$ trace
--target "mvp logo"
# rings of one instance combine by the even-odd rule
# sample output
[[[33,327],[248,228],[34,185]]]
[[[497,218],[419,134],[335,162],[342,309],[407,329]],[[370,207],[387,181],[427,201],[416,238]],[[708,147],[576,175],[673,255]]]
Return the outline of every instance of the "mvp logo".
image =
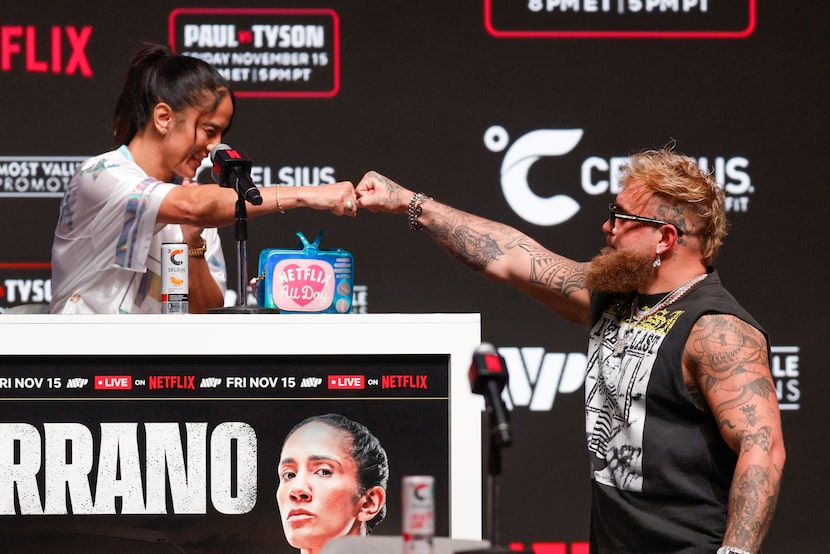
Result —
[[[583,384],[587,369],[587,356],[581,353],[546,353],[543,347],[503,347],[498,349],[505,360],[510,377],[508,386],[509,396],[508,401],[514,406],[526,406],[532,411],[549,411],[553,406],[557,393],[569,394],[578,391]]]

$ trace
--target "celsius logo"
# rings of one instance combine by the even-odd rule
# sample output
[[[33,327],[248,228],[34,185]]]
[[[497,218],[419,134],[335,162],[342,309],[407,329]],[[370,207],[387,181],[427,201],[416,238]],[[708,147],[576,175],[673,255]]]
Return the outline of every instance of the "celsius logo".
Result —
[[[518,138],[511,145],[508,132],[501,125],[493,125],[485,131],[483,139],[486,148],[493,152],[505,151],[500,173],[502,191],[509,206],[519,216],[530,223],[541,226],[551,226],[563,223],[573,218],[581,209],[580,201],[565,194],[557,194],[547,197],[540,196],[532,190],[528,177],[532,167],[544,157],[559,157],[570,153],[578,145],[584,134],[583,129],[539,129],[531,131]],[[728,212],[748,212],[750,194],[755,192],[748,170],[749,160],[741,155],[733,157],[695,158],[701,168],[712,172],[717,183],[724,188],[726,194],[725,207]],[[603,156],[593,155],[582,159],[579,177],[574,175],[586,197],[608,195],[608,200],[619,192],[619,176],[629,157],[624,156]],[[553,183],[558,188],[563,188],[570,183]]]
[[[173,250],[170,254],[170,259],[171,263],[177,266],[181,266],[184,262],[176,258],[185,252],[181,249],[175,249],[177,250]]]
[[[542,226],[556,225],[567,221],[579,211],[580,206],[573,198],[560,194],[545,198],[540,197],[532,191],[527,179],[530,168],[543,156],[560,156],[568,153],[579,143],[583,134],[582,129],[560,130],[539,129],[528,133],[516,140],[506,151],[501,168],[501,183],[505,198],[512,209],[526,221]],[[507,131],[502,126],[493,126],[486,131],[484,137],[485,144],[491,151],[498,152],[505,148],[509,139]]]
[[[250,177],[258,187],[269,187],[278,185],[285,186],[315,186],[336,183],[335,170],[332,166],[284,166],[278,167],[253,165],[250,170]],[[209,158],[205,158],[197,173],[197,179],[201,182],[216,182],[211,174],[212,168]],[[0,177],[2,177],[2,165],[0,165]],[[0,157],[0,163],[4,159]]]
[[[413,496],[420,501],[424,501],[429,500],[430,496],[430,485],[425,483],[416,485],[413,490]]]

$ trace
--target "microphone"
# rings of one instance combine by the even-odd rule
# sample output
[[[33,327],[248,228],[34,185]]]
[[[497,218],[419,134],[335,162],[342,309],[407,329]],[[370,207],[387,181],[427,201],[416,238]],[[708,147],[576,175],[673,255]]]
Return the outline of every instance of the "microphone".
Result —
[[[502,398],[501,393],[509,378],[505,362],[502,356],[498,354],[494,346],[489,343],[481,343],[475,350],[471,366],[468,375],[473,393],[483,395],[491,417],[491,434],[498,446],[509,446],[512,442],[512,432],[507,410]]]
[[[226,144],[218,144],[212,148],[209,156],[213,166],[211,175],[221,186],[235,189],[240,197],[254,205],[260,205],[263,201],[259,190],[253,182],[250,176],[252,161],[245,153],[234,149]]]

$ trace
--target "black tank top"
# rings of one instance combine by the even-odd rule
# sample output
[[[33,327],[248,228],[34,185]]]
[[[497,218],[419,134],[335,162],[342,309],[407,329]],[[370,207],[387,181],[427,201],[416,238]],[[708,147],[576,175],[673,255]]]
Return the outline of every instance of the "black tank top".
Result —
[[[737,456],[726,444],[711,413],[697,409],[684,384],[681,362],[685,344],[693,325],[702,315],[716,313],[734,315],[764,332],[758,324],[722,286],[718,274],[711,269],[707,277],[674,303],[636,323],[631,319],[631,305],[635,295],[593,295],[594,325],[590,334],[586,386],[586,432],[592,467],[591,553],[712,553],[720,546],[726,525],[728,494]]]

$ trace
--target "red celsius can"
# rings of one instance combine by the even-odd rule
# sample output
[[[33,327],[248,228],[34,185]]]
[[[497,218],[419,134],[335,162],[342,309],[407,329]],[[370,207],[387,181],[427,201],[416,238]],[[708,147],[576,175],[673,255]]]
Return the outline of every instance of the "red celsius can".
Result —
[[[435,531],[434,476],[404,476],[402,480],[402,520],[403,550],[404,554],[433,554],[433,539]]]
[[[161,251],[161,312],[167,314],[188,314],[188,245],[184,243],[163,243]]]

